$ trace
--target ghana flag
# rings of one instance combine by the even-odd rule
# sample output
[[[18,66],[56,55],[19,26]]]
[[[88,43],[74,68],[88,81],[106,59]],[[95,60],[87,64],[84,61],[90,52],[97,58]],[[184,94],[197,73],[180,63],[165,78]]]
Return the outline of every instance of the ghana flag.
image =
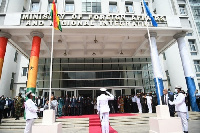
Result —
[[[62,28],[60,23],[59,18],[57,15],[56,5],[54,0],[53,0],[52,4],[51,13],[50,13],[53,23],[53,25],[56,30],[60,30],[62,33]]]

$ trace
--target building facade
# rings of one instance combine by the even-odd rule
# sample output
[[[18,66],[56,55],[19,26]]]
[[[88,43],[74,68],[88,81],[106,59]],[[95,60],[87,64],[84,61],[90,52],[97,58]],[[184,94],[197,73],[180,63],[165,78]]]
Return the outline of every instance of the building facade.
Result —
[[[188,52],[190,56],[190,62],[194,72],[195,72],[195,84],[197,89],[199,89],[200,87],[200,62],[199,49],[200,45],[199,34],[199,20],[200,20],[198,12],[199,10],[200,1],[196,0],[179,0],[177,1],[176,2],[176,6],[179,8],[174,8],[175,11],[174,14],[179,15],[180,18],[184,20],[185,19],[190,20],[188,21],[190,25],[190,26],[193,30],[188,32],[185,37],[185,40],[187,47]],[[184,73],[182,65],[178,47],[178,44],[175,42],[173,46],[172,46],[160,55],[160,60],[162,60],[163,64],[164,71],[162,72],[165,74],[166,78],[166,82],[165,87],[171,88],[173,90],[174,87],[178,85],[182,86],[186,91],[187,86],[185,80]]]
[[[177,42],[174,36],[179,33],[183,32],[187,33],[184,39],[186,42],[192,69],[196,73],[196,77],[194,77],[196,88],[199,89],[199,49],[198,51],[199,44],[197,27],[195,23],[198,20],[192,17],[193,11],[196,9],[190,8],[186,0],[145,0],[158,24],[158,27],[153,27],[149,18],[146,17],[142,2],[141,0],[57,0],[56,3],[59,16],[63,30],[63,32],[55,31],[54,36],[52,80],[52,91],[56,96],[73,95],[98,96],[100,87],[106,87],[116,95],[127,95],[142,91],[149,92],[155,91],[155,86],[151,60],[151,52],[148,40],[145,36],[147,33],[147,22],[150,32],[156,33],[156,42],[162,68],[164,87],[174,89],[175,85],[180,85],[187,91],[187,87]],[[30,57],[32,45],[32,39],[31,32],[35,31],[43,33],[45,37],[41,38],[41,42],[36,86],[37,90],[37,95],[48,95],[50,84],[50,56],[52,40],[52,22],[49,14],[51,9],[52,0],[48,0],[44,1],[40,0],[0,0],[0,27],[1,31],[10,33],[13,36],[8,40],[19,51],[26,57]],[[26,62],[22,61],[22,65],[18,65],[15,72],[18,73],[17,79],[19,79],[20,83],[14,82],[15,96],[18,91],[22,91],[27,78],[19,75],[28,67],[26,58]],[[3,70],[6,74],[5,65],[7,60],[5,56]],[[3,92],[8,92],[4,86]],[[23,81],[23,85],[20,86],[21,81]],[[2,73],[2,80],[5,76]]]

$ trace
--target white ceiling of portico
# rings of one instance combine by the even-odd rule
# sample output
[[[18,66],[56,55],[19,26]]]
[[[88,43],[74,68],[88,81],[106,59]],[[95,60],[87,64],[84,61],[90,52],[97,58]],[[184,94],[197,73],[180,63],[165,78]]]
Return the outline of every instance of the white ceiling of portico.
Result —
[[[81,57],[85,58],[90,57],[94,58],[99,57],[149,57],[150,55],[149,45],[148,40],[144,37],[147,32],[146,28],[64,28],[63,32],[55,31],[54,36],[54,51],[53,58],[66,58]],[[3,31],[9,32],[12,36],[10,40],[11,43],[26,55],[29,57],[31,51],[32,45],[32,38],[30,34],[33,31],[41,31],[44,35],[41,42],[40,58],[49,58],[52,44],[52,31],[50,28],[36,29],[27,28],[15,29],[10,28]],[[157,43],[158,51],[161,52],[171,45],[174,40],[173,35],[182,31],[178,29],[163,28],[153,28],[149,30],[157,32],[157,37],[156,39]],[[95,35],[98,42],[95,43]],[[119,54],[122,52],[124,54]],[[92,54],[95,53],[96,55]]]

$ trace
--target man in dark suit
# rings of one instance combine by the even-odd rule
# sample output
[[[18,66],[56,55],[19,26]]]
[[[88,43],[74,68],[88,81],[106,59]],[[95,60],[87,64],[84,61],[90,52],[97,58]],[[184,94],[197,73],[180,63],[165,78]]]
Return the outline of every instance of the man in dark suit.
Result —
[[[6,102],[3,95],[0,97],[0,123],[1,125],[1,120],[3,115],[4,107],[6,103]]]
[[[163,105],[168,105],[171,118],[172,117],[174,117],[175,113],[175,106],[174,105],[170,105],[169,102],[170,101],[174,101],[174,97],[173,92],[171,95],[170,91],[169,93],[167,89],[164,89],[163,91],[163,95],[161,96],[162,104]]]
[[[86,111],[85,109],[86,113],[86,114],[90,114],[91,110],[91,101],[89,97],[88,96],[85,102],[86,102]]]
[[[77,99],[77,113],[78,115],[82,115],[82,109],[83,101],[83,97],[82,97],[79,95]]]
[[[65,116],[69,116],[70,114],[70,106],[69,108],[70,104],[70,98],[68,96],[67,94],[64,100],[65,114]]]
[[[73,98],[71,100],[71,113],[72,115],[76,115],[77,101],[76,97],[74,95]]]

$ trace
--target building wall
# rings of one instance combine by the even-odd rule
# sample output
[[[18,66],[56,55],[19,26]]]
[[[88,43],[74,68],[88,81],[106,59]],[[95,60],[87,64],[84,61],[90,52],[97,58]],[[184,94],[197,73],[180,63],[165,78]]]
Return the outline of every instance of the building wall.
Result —
[[[14,86],[15,92],[12,93],[13,97],[17,95],[18,95],[19,92],[22,93],[22,96],[25,96],[25,91],[22,91],[27,88],[26,87],[27,75],[25,76],[23,76],[23,68],[24,68],[28,67],[29,61],[26,57],[19,53],[18,56],[16,71]],[[28,74],[28,70],[27,68],[27,72]],[[21,87],[22,89],[21,91],[20,89]]]
[[[12,96],[12,90],[10,90],[10,85],[11,81],[12,73],[16,73],[16,70],[17,64],[18,63],[14,62],[15,53],[16,51],[11,45],[7,44],[5,57],[4,58],[4,62],[2,72],[0,83],[0,95],[3,95],[7,97],[7,96],[10,97]]]
[[[7,8],[7,13],[20,12],[22,12],[24,3],[25,3],[25,0],[9,0],[9,2]]]
[[[8,43],[6,49],[6,50],[3,67],[2,74],[0,82],[0,95],[3,95],[7,97],[14,97],[19,94],[20,87],[22,87],[26,88],[26,82],[27,78],[26,76],[22,76],[22,67],[28,67],[28,59],[24,57],[21,53],[18,52],[17,59],[16,63],[15,61],[14,61],[16,49],[14,48]],[[10,86],[12,77],[12,73],[15,73],[14,80],[13,88],[14,89],[10,90]]]

